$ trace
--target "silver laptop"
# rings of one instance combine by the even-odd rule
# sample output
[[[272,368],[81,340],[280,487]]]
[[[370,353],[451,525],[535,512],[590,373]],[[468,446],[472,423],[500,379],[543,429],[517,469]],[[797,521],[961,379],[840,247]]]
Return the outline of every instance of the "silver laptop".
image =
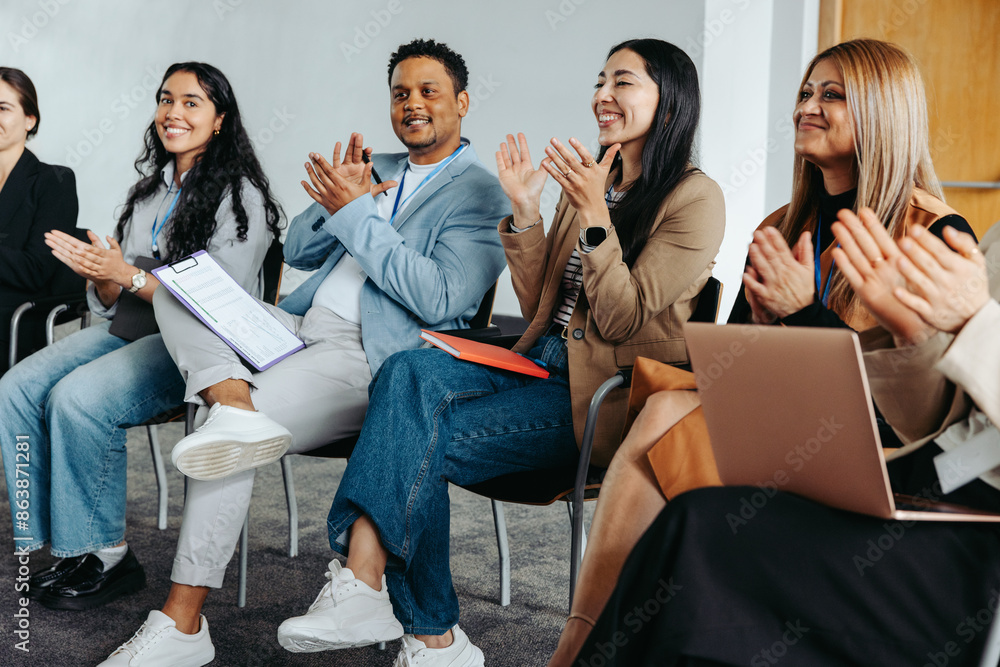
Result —
[[[777,490],[789,491],[830,506],[888,519],[911,520],[1000,522],[1000,515],[964,507],[894,494],[890,487],[883,450],[880,442],[859,340],[855,332],[845,329],[797,328],[689,323],[685,325],[686,342],[721,480],[727,485],[755,485],[768,495]]]

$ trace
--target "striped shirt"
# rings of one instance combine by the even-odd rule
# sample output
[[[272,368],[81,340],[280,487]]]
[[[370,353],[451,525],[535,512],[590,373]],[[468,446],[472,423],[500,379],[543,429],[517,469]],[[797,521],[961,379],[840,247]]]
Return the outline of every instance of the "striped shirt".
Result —
[[[553,324],[564,327],[568,326],[573,311],[578,300],[582,284],[582,264],[580,252],[588,254],[597,247],[589,245],[580,240],[579,247],[574,249],[568,261],[563,273],[561,285],[561,296],[558,306],[553,315]],[[605,199],[609,209],[614,208],[624,196],[624,192],[615,192],[612,185],[606,193]],[[511,224],[510,229],[516,233],[527,231]]]

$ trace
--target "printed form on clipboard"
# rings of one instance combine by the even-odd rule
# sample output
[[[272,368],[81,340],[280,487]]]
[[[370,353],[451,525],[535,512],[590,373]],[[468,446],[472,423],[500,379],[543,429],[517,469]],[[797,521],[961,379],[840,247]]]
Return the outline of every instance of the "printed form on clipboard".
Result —
[[[272,314],[250,295],[206,252],[203,250],[152,271],[163,286],[235,351],[258,371],[262,371],[304,347],[304,343],[293,334]]]
[[[467,361],[541,378],[549,378],[549,372],[539,365],[539,363],[512,351],[504,348],[441,333],[421,329],[421,338],[457,358]]]

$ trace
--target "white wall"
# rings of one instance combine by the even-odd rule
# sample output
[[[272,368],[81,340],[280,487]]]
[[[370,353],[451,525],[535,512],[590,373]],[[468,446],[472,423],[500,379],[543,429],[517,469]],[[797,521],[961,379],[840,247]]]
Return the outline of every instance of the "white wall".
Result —
[[[703,168],[727,189],[728,234],[718,265],[730,301],[735,291],[749,233],[771,206],[772,163],[791,158],[781,150],[769,153],[746,183],[732,187],[733,170],[779,132],[770,111],[771,92],[791,101],[800,76],[804,34],[815,34],[815,18],[795,0],[632,0],[611,5],[590,0],[511,0],[502,4],[449,0],[375,0],[363,3],[245,0],[176,0],[170,3],[127,0],[6,0],[0,7],[0,63],[25,69],[38,88],[43,119],[39,134],[28,146],[45,161],[69,165],[76,171],[81,207],[79,224],[109,234],[135,174],[132,166],[154,108],[153,96],[165,67],[180,60],[202,60],[218,66],[229,77],[269,178],[290,218],[311,202],[299,184],[308,151],[330,152],[334,143],[360,130],[377,152],[402,150],[388,123],[387,60],[398,45],[417,37],[434,37],[465,55],[474,107],[462,126],[486,167],[495,172],[494,151],[506,132],[525,131],[537,162],[548,138],[576,136],[594,146],[595,125],[588,103],[607,48],[625,38],[647,36],[673,41],[691,54],[703,79],[704,111],[699,149]],[[508,280],[501,288],[495,312],[513,314],[519,311]],[[550,181],[542,211],[550,211],[559,192]]]
[[[719,318],[724,322],[741,285],[742,271],[752,233],[766,215],[787,202],[790,195],[794,132],[790,118],[804,65],[814,55],[818,25],[818,0],[706,0],[702,131],[703,135],[702,168],[721,185],[726,199],[727,230],[714,273],[725,285]]]

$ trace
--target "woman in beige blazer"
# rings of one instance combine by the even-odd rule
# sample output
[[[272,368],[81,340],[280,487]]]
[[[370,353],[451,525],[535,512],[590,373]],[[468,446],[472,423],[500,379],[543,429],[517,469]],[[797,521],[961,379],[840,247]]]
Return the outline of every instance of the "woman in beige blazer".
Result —
[[[482,665],[484,657],[457,626],[459,610],[449,565],[449,481],[466,486],[512,472],[576,464],[585,403],[597,384],[642,353],[667,361],[686,360],[680,325],[693,311],[693,300],[706,281],[724,233],[724,205],[720,187],[690,165],[700,106],[696,68],[682,50],[658,39],[628,41],[613,48],[598,75],[592,104],[602,149],[595,159],[576,138],[567,146],[554,139],[539,169],[533,167],[524,137],[509,136],[496,157],[500,180],[514,213],[499,226],[522,312],[532,323],[515,349],[547,366],[550,376],[537,378],[458,360],[437,349],[412,350],[389,357],[371,384],[369,408],[360,437],[338,489],[328,521],[331,547],[347,556],[346,569],[331,563],[331,580],[307,615],[286,621],[279,633],[310,646],[340,646],[391,640],[403,633],[403,654],[419,664]],[[624,395],[610,406],[594,458],[604,464],[611,458],[624,421]],[[564,191],[547,236],[538,207],[543,185],[550,174]]]
[[[730,519],[757,487],[702,488],[682,494],[664,509],[628,558],[615,591],[572,665],[808,665],[978,665],[1000,601],[1000,531],[995,524],[889,521],[831,508],[780,490],[750,519],[736,524]],[[1000,512],[1000,475],[989,464],[968,470],[979,477],[946,495],[940,486],[933,459],[944,450],[952,452],[973,440],[991,452],[1000,451],[1000,353],[1000,225],[994,226],[978,249],[971,235],[946,230],[947,245],[919,227],[896,243],[867,208],[861,219],[844,210],[833,230],[842,247],[833,252],[846,280],[880,325],[861,334],[867,376],[875,401],[907,446],[887,465],[893,491]]]
[[[728,322],[796,326],[849,327],[859,331],[873,326],[874,319],[835,265],[832,226],[839,210],[867,206],[878,212],[892,238],[900,238],[909,228],[926,228],[939,237],[949,227],[972,233],[968,223],[944,202],[929,154],[926,102],[920,73],[914,60],[896,45],[864,38],[843,43],[819,53],[806,68],[791,116],[795,125],[795,158],[791,202],[768,216],[753,235],[744,280]],[[553,665],[567,664],[605,602],[626,556],[668,501],[688,489],[720,484],[691,374],[646,358],[635,363],[628,412],[634,421],[605,478],[569,621]],[[890,429],[882,427],[885,442],[896,440]]]

